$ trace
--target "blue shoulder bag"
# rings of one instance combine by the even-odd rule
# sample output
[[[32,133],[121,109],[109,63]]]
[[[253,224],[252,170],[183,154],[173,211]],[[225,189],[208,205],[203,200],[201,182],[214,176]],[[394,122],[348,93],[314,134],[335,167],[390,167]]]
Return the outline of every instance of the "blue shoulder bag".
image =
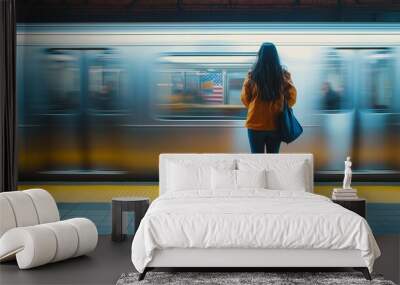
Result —
[[[295,117],[293,111],[291,107],[289,107],[286,97],[285,95],[284,97],[284,104],[282,113],[280,118],[279,125],[280,135],[281,137],[281,141],[288,143],[290,143],[295,140],[302,134],[303,130],[303,128]]]

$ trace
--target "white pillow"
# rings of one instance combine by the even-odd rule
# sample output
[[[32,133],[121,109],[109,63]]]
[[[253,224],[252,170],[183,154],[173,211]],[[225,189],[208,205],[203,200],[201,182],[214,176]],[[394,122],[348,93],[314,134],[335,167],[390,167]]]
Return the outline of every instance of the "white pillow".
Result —
[[[212,168],[211,171],[211,188],[214,190],[222,189],[227,190],[235,190],[236,188],[236,170],[229,170],[231,169],[224,170]]]
[[[280,190],[297,191],[301,191],[305,192],[308,184],[304,169],[305,167],[304,163],[294,165],[285,171],[281,169],[272,169],[267,172],[268,188],[273,189]]]
[[[237,182],[237,188],[267,188],[267,173],[265,169],[261,169],[263,170],[236,170]]]
[[[170,160],[167,165],[167,187],[168,191],[180,191],[203,190],[211,190],[211,168],[220,169],[235,169],[235,160],[223,161],[199,161],[177,160]]]
[[[242,188],[266,188],[266,170],[253,170],[249,171],[243,170],[234,170],[214,169],[214,167],[211,171],[211,186],[213,190],[222,191],[228,191],[239,190]]]
[[[305,161],[293,160],[280,160],[276,159],[272,160],[271,159],[267,160],[257,159],[247,160],[242,159],[238,160],[238,170],[247,170],[266,169],[266,174],[267,188],[275,190],[302,191],[306,191],[311,182],[308,177],[309,177],[309,171],[308,165]]]

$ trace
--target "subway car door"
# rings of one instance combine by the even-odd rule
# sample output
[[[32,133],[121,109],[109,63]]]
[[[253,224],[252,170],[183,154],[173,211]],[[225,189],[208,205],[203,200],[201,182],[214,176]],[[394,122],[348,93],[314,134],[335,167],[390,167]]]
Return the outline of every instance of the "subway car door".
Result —
[[[355,51],[350,49],[329,49],[326,54],[323,65],[320,90],[321,94],[319,100],[321,135],[322,144],[324,145],[323,159],[324,163],[321,164],[321,171],[337,171],[343,169],[343,162],[347,156],[351,154],[354,128],[354,118],[355,114],[354,105],[354,97],[356,96],[357,84],[357,80],[355,77],[355,70],[354,61]]]
[[[97,175],[97,179],[107,179],[110,175],[115,176],[120,176],[127,173],[122,165],[123,161],[129,159],[124,151],[124,145],[128,141],[123,137],[125,136],[124,125],[128,123],[129,115],[129,101],[127,97],[124,82],[126,74],[121,58],[117,50],[113,49],[100,49],[98,50],[86,50],[85,54],[87,81],[85,87],[86,95],[85,99],[87,104],[86,115],[87,132],[83,146],[87,154],[88,162],[87,169],[92,169],[90,174]]]
[[[119,141],[113,134],[115,118],[120,118],[123,103],[119,99],[121,70],[117,68],[118,62],[112,50],[100,48],[91,49],[81,48],[52,48],[47,50],[46,87],[47,109],[44,113],[43,123],[48,139],[48,161],[45,171],[41,171],[48,179],[59,179],[72,176],[77,179],[86,179],[93,175],[104,174],[116,174],[112,171],[117,163],[111,163],[114,159],[107,159],[113,155],[106,152],[116,146],[108,146],[107,144],[110,140]]]
[[[395,56],[393,48],[338,48],[331,51],[328,58],[328,71],[322,87],[323,93],[323,101],[321,105],[325,109],[326,117],[324,128],[328,145],[328,149],[331,156],[329,160],[329,168],[342,170],[345,155],[351,155],[353,163],[353,169],[362,174],[372,171],[376,173],[386,174],[394,169],[398,169],[398,161],[396,153],[398,146],[398,139],[397,134],[399,130],[396,120],[398,120],[398,112],[395,100]],[[342,86],[339,82],[343,82]]]
[[[46,162],[39,171],[39,174],[44,176],[49,179],[72,172],[82,168],[82,159],[84,155],[81,147],[80,130],[84,107],[82,102],[84,73],[82,69],[82,55],[80,50],[51,48],[46,50],[44,62],[45,66],[40,95],[40,104],[35,104],[40,107],[39,117],[40,125],[42,129],[40,133],[47,143],[41,147],[45,150],[43,153],[46,158]]]
[[[373,49],[362,49],[358,50],[358,56],[360,64],[359,73],[360,81],[359,96],[357,104],[356,130],[355,141],[353,147],[353,154],[356,159],[356,166],[359,170],[364,171],[373,169],[383,174],[390,170],[398,168],[396,154],[396,149],[399,148],[397,133],[399,132],[399,127],[395,122],[398,117],[398,110],[396,110],[395,93],[395,54],[393,49],[389,48],[375,48]]]

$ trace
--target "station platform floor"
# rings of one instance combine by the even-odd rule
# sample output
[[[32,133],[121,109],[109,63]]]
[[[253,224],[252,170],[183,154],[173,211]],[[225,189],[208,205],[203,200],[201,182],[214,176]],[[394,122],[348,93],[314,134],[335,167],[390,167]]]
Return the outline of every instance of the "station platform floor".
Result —
[[[75,217],[86,217],[92,220],[96,225],[100,234],[107,235],[111,233],[111,201],[113,197],[128,196],[141,196],[148,197],[153,201],[158,195],[158,185],[149,183],[141,183],[129,184],[116,183],[112,184],[22,184],[18,186],[20,190],[32,188],[41,188],[45,189],[51,193],[57,202],[62,220]],[[383,185],[353,185],[358,191],[358,196],[367,199],[367,220],[375,234],[383,235],[400,234],[400,185]],[[328,185],[316,185],[314,191],[318,194],[330,197],[332,189],[339,185]],[[133,221],[134,213],[128,213],[128,224]],[[133,231],[132,225],[128,227],[128,231]]]
[[[111,234],[111,203],[57,203],[60,213],[62,219],[68,219],[76,217],[85,217],[93,221],[96,225],[100,235],[107,235]],[[367,203],[367,220],[374,234],[377,235],[400,234],[400,204],[390,203]],[[134,231],[134,213],[129,212],[127,221],[128,225],[127,228],[127,232],[130,233]]]

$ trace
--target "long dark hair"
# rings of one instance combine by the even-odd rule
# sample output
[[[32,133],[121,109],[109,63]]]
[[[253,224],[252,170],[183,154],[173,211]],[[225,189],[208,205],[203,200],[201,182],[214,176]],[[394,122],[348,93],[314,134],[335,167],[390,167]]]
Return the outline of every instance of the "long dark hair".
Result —
[[[283,70],[280,61],[278,53],[274,44],[270,43],[263,43],[260,48],[258,54],[258,59],[253,68],[251,72],[251,78],[255,83],[258,89],[262,101],[273,101],[279,98],[282,90],[283,82]]]

